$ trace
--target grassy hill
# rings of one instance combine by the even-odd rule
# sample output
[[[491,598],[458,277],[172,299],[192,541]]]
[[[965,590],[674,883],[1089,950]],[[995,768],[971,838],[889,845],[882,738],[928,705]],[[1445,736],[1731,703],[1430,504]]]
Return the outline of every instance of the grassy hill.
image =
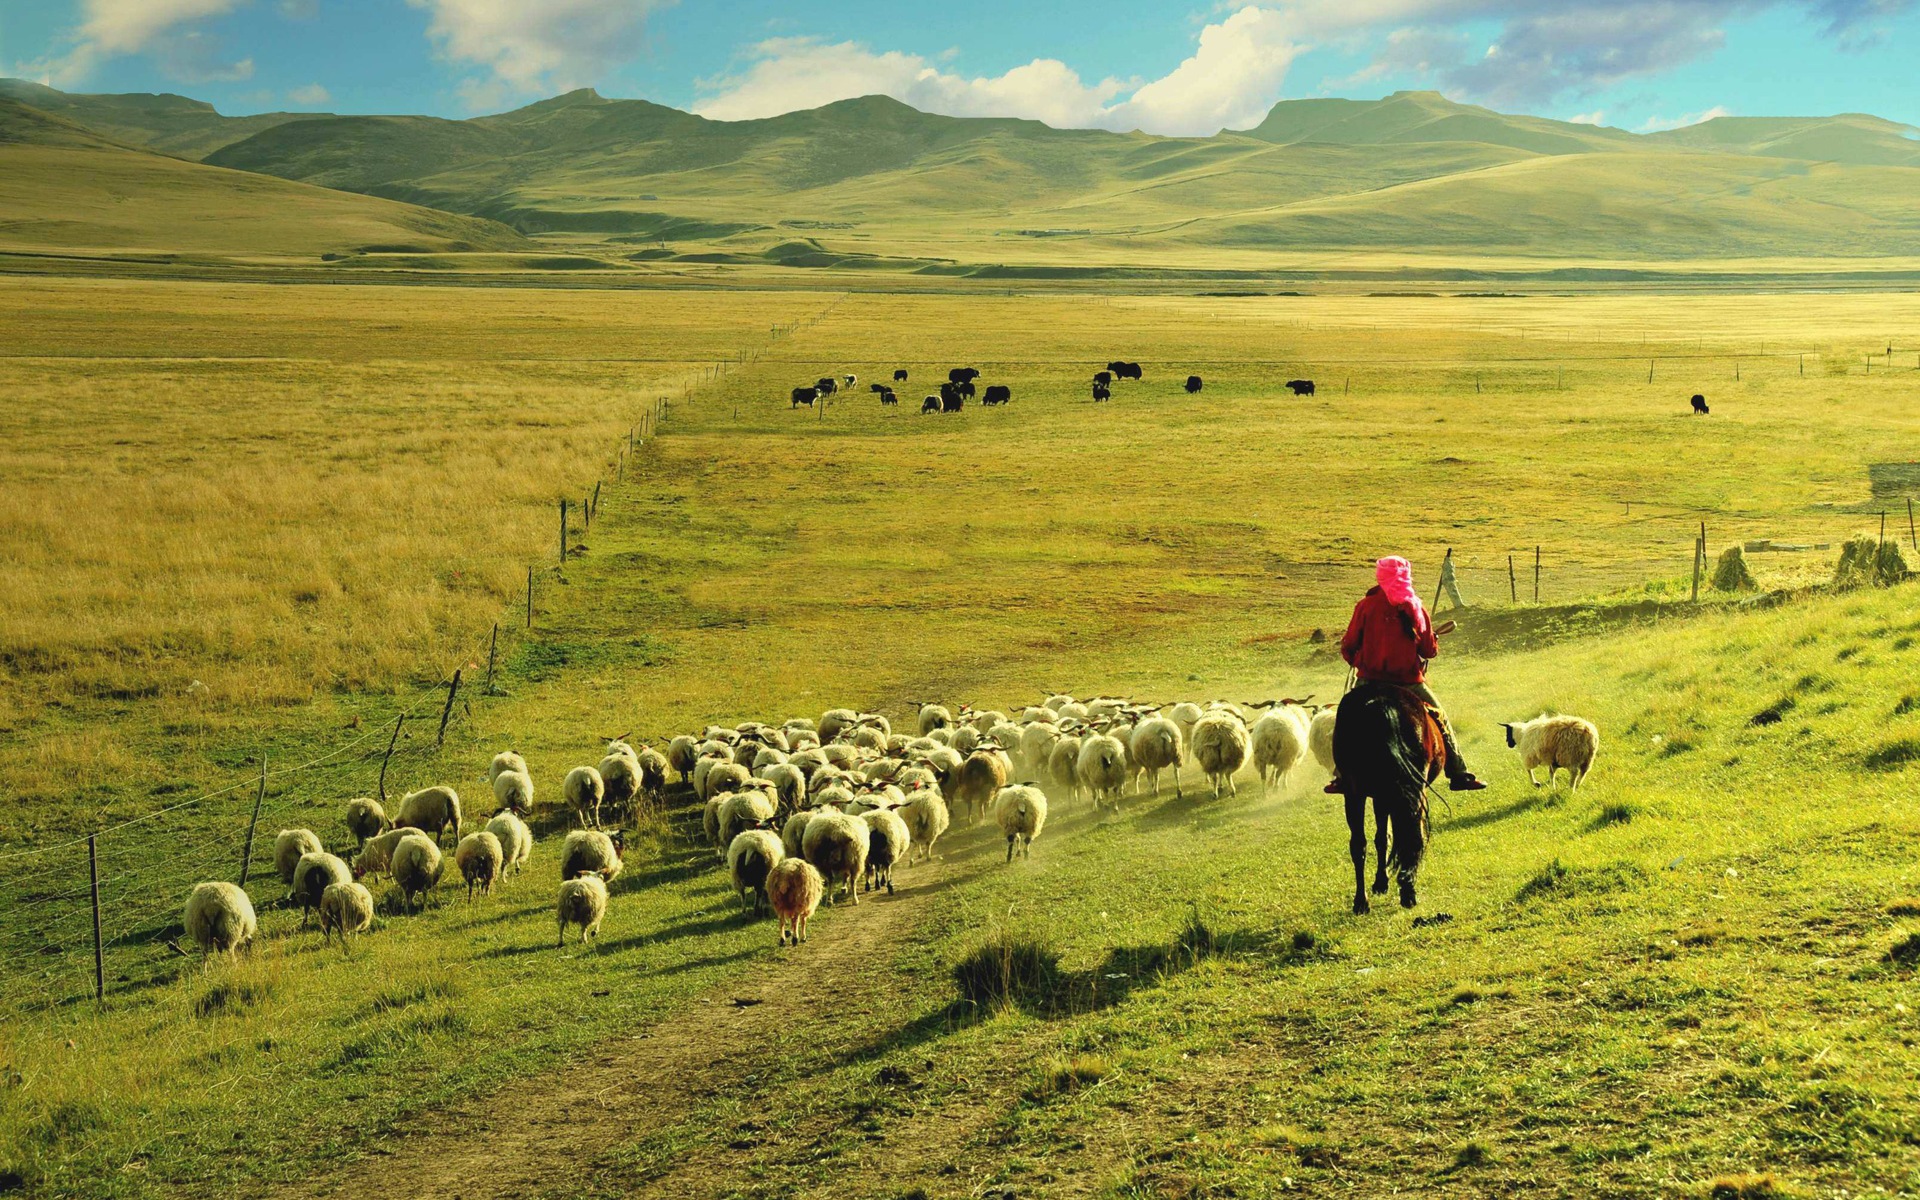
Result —
[[[313,258],[327,254],[349,254],[374,248],[432,251],[461,249],[520,250],[532,248],[518,233],[491,221],[163,156],[120,145],[97,133],[12,100],[0,99],[0,249],[15,251],[92,252]]]
[[[0,78],[0,98],[14,100],[94,130],[124,144],[184,158],[200,159],[223,146],[283,123],[313,119],[314,113],[269,113],[238,117],[222,116],[208,103],[173,94],[73,94],[24,80]]]
[[[1862,114],[1846,114],[1829,118],[1785,118],[1721,117],[1694,126],[1650,135],[1649,141],[1705,150],[1799,160],[1874,166],[1920,166],[1920,129]]]

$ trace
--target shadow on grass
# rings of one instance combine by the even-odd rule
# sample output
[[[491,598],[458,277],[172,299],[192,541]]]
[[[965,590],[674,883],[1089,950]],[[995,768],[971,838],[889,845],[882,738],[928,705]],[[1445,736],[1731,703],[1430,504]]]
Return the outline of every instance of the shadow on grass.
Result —
[[[1523,814],[1542,806],[1547,794],[1543,792],[1536,792],[1496,807],[1435,823],[1437,830],[1466,830],[1497,823]]]

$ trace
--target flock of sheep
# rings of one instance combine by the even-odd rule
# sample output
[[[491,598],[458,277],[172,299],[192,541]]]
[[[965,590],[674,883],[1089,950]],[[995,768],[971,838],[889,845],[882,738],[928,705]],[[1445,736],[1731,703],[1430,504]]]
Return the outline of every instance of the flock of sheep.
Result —
[[[809,921],[820,903],[843,896],[857,906],[860,889],[893,891],[894,870],[929,858],[957,814],[971,825],[990,815],[1005,839],[1007,860],[1028,855],[1048,820],[1048,782],[1058,797],[1116,811],[1129,787],[1158,796],[1164,772],[1181,795],[1181,769],[1197,765],[1216,799],[1237,793],[1236,775],[1251,765],[1265,793],[1310,759],[1331,772],[1336,710],[1295,701],[1140,704],[1124,698],[1055,696],[1013,713],[919,704],[912,732],[896,732],[885,715],[834,708],[819,718],[720,726],[672,738],[663,750],[614,739],[597,764],[573,767],[562,777],[561,798],[573,825],[561,845],[556,917],[560,945],[576,926],[582,942],[597,935],[626,849],[619,824],[645,804],[662,804],[674,775],[702,806],[702,833],[724,865],[744,911],[777,915],[781,945],[806,941]],[[535,843],[525,818],[534,812],[534,782],[524,758],[511,750],[494,756],[486,774],[497,810],[481,829],[463,833],[461,798],[448,786],[407,793],[392,817],[371,797],[348,800],[342,817],[357,847],[350,860],[327,851],[316,833],[305,828],[280,830],[273,845],[276,868],[305,924],[316,915],[324,941],[368,930],[376,907],[364,879],[388,876],[398,908],[411,912],[444,874],[447,836],[469,900],[528,863]],[[1544,716],[1504,727],[1528,772],[1567,770],[1576,789],[1598,753],[1598,731],[1578,717]],[[257,936],[257,915],[245,890],[225,882],[204,882],[194,888],[185,907],[185,931],[204,953],[236,951]]]

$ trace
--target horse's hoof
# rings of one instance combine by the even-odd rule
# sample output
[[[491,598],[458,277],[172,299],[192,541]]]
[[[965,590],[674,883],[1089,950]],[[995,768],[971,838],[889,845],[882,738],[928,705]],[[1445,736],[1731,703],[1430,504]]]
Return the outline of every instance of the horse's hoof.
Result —
[[[1376,879],[1372,885],[1371,889],[1374,894],[1385,895],[1388,890],[1388,885],[1385,879]]]
[[[1370,906],[1367,900],[1362,896],[1357,896],[1354,902],[1353,909],[1354,916],[1367,915],[1370,911]]]
[[[1414,888],[1409,885],[1402,885],[1400,892],[1400,906],[1406,909],[1411,909],[1417,906]]]

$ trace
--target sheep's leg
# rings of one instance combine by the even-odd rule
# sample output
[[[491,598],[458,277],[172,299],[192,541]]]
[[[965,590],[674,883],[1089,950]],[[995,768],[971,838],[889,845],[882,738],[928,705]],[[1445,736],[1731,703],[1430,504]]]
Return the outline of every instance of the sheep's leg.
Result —
[[[1006,862],[1010,863],[1014,853],[1016,839],[1016,835],[1009,834],[1007,838],[1007,845]]]
[[[1540,782],[1535,776],[1536,766],[1529,766],[1527,769],[1527,774],[1530,784],[1536,787],[1540,786]]]
[[[853,873],[849,871],[846,877],[846,887],[853,904],[857,907],[858,903],[858,892],[855,879]]]
[[[1365,871],[1366,846],[1365,825],[1366,797],[1349,794],[1345,798],[1345,813],[1350,833],[1350,855],[1355,875],[1355,888],[1352,910],[1355,915],[1365,915],[1371,910],[1367,897]]]

